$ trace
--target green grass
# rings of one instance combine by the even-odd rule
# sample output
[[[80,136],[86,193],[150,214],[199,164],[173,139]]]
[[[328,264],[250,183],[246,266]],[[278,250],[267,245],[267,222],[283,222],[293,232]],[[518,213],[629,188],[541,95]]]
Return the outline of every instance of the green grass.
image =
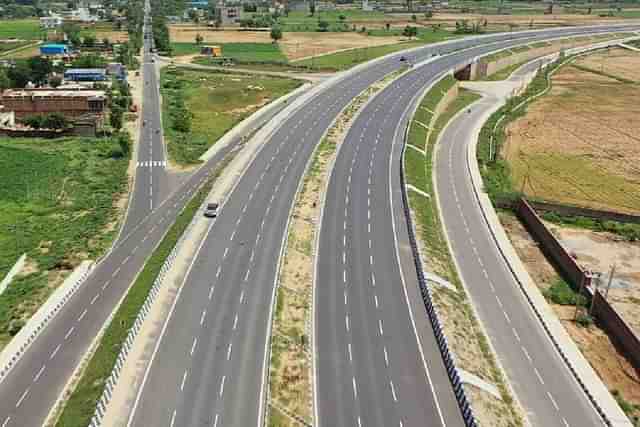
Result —
[[[415,120],[428,124],[431,119],[431,112],[442,99],[444,94],[455,84],[455,80],[449,76],[439,82],[427,93],[412,120],[408,135],[408,143],[425,150],[426,156],[410,148],[405,149],[404,165],[406,181],[433,196],[428,198],[409,190],[409,203],[416,220],[416,228],[424,245],[425,254],[433,271],[450,282],[459,290],[455,293],[445,289],[439,289],[434,294],[434,298],[448,301],[448,306],[455,306],[457,310],[463,314],[452,321],[465,330],[467,337],[465,345],[469,345],[472,335],[474,339],[472,345],[477,346],[477,350],[484,359],[483,376],[490,376],[490,381],[497,385],[501,393],[504,405],[500,410],[509,411],[514,425],[522,425],[517,414],[501,373],[498,368],[485,337],[480,330],[472,312],[443,233],[435,201],[432,177],[434,146],[440,134],[455,114],[456,114],[481,97],[470,91],[460,90],[458,95],[437,118],[429,137],[421,126]],[[450,336],[450,344],[455,343],[455,336]]]
[[[114,198],[126,191],[128,157],[113,158],[111,154],[119,151],[117,143],[105,138],[21,139],[0,138],[0,225],[0,278],[4,276],[22,253],[27,253],[29,262],[36,267],[35,272],[16,278],[0,297],[0,346],[4,345],[17,331],[17,327],[29,318],[54,290],[49,280],[60,274],[65,274],[83,259],[97,259],[113,241],[117,226],[107,233],[106,225],[117,220],[117,212],[113,205]]]
[[[558,278],[549,288],[543,291],[543,296],[554,304],[563,305],[571,305],[575,306],[576,304],[585,305],[587,299],[583,296],[578,294],[577,291],[573,290],[567,282],[562,279]]]
[[[294,65],[308,67],[316,69],[339,71],[347,69],[364,62],[392,53],[411,48],[426,45],[421,41],[413,41],[395,44],[365,48],[352,49],[352,50],[330,54],[293,62]]]
[[[263,76],[177,69],[163,69],[161,76],[161,89],[163,97],[163,124],[170,158],[178,164],[194,164],[199,162],[198,158],[221,137],[238,123],[262,106],[297,88],[302,83],[297,80]],[[180,96],[183,100],[192,117],[192,125],[190,132],[180,132],[174,129],[175,109]]]
[[[40,28],[38,20],[30,19],[21,19],[19,20],[0,20],[0,39],[8,39],[12,38],[28,40],[40,40],[43,33]]]
[[[159,273],[163,264],[210,191],[215,181],[231,158],[227,157],[216,170],[212,178],[204,184],[184,208],[160,243],[145,264],[105,332],[95,353],[92,357],[78,384],[66,404],[56,426],[61,427],[84,427],[88,425],[94,413],[98,401],[103,391],[105,383],[112,370],[123,343],[153,285],[154,281]]]
[[[488,76],[483,77],[480,81],[500,81],[508,79],[514,71],[515,71],[519,68],[530,61],[529,59],[518,63],[513,64],[498,71]]]
[[[16,41],[14,42],[4,42],[0,43],[0,56],[1,56],[7,52],[16,49],[26,46],[30,44],[30,42],[21,41],[21,42]]]
[[[222,53],[225,58],[230,58],[235,62],[244,63],[267,62],[279,62],[286,63],[287,59],[281,50],[279,44],[269,43],[225,43],[207,42],[200,46],[193,43],[172,43],[173,56],[179,56],[200,53],[201,46],[216,45],[222,47]]]

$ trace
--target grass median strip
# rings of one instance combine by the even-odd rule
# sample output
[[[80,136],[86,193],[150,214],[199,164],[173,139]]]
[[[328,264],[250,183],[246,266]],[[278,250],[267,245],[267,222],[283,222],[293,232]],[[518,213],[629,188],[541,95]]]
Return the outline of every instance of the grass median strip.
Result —
[[[313,424],[312,405],[312,355],[314,350],[311,345],[312,303],[314,259],[314,244],[319,223],[323,192],[331,172],[330,168],[337,151],[357,112],[371,97],[398,76],[400,72],[393,73],[371,86],[351,102],[337,119],[315,151],[312,162],[303,182],[303,186],[295,202],[288,231],[289,235],[280,273],[271,339],[271,353],[269,379],[269,407],[268,426],[273,427],[308,425]]]
[[[221,174],[225,166],[231,161],[232,155],[228,155],[216,169],[211,178],[203,185],[180,213],[171,227],[145,264],[143,269],[139,274],[105,332],[95,352],[89,361],[55,425],[59,427],[86,427],[90,422],[103,391],[106,381],[110,375],[122,346],[148,294],[166,259],[189,224],[210,191],[216,178]]]
[[[522,426],[522,419],[508,390],[504,377],[497,364],[493,353],[473,311],[469,299],[461,282],[444,235],[434,194],[434,185],[432,177],[434,148],[440,134],[454,115],[478,99],[478,95],[462,89],[438,117],[427,116],[429,111],[435,111],[437,104],[445,97],[448,90],[453,89],[456,82],[452,77],[446,77],[434,86],[425,97],[412,121],[408,136],[408,143],[425,150],[425,156],[415,150],[405,150],[405,171],[407,183],[421,189],[433,197],[425,197],[415,192],[409,192],[409,201],[413,217],[415,218],[420,247],[428,266],[427,270],[441,276],[454,286],[455,290],[442,287],[432,287],[432,294],[441,319],[450,349],[455,355],[458,367],[475,375],[498,388],[502,399],[497,399],[488,393],[469,385],[464,386],[480,425],[505,426]],[[428,136],[416,121],[428,120],[432,125],[432,129]]]

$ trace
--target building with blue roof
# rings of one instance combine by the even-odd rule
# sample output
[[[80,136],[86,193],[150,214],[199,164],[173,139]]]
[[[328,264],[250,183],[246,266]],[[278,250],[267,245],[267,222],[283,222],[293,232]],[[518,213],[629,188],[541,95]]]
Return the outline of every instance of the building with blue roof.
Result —
[[[65,70],[64,75],[64,79],[68,81],[104,81],[108,80],[106,70],[104,69],[78,68]]]
[[[70,53],[68,45],[63,44],[47,43],[49,44],[44,44],[40,46],[40,54],[49,56],[58,55],[66,55]]]

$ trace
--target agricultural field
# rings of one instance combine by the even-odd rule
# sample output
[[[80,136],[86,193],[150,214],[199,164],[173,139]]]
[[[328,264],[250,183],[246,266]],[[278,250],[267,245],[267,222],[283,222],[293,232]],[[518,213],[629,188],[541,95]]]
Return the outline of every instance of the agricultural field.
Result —
[[[0,40],[14,39],[23,40],[42,40],[43,32],[40,28],[38,19],[21,19],[19,20],[0,20]]]
[[[161,72],[161,90],[163,98],[163,117],[164,133],[170,160],[179,165],[195,164],[199,162],[198,158],[221,137],[235,125],[261,107],[300,86],[301,82],[293,79],[188,70],[168,67]]]
[[[640,149],[637,136],[640,132],[640,103],[640,87],[636,71],[640,65],[640,55],[636,52],[617,49],[580,58],[571,65],[563,66],[553,77],[552,90],[529,106],[526,114],[509,125],[507,129],[507,141],[503,148],[503,155],[509,163],[515,188],[523,190],[527,196],[568,204],[640,214],[640,168]]]
[[[232,58],[236,62],[242,63],[261,62],[278,62],[287,63],[287,58],[283,53],[278,44],[268,43],[208,43],[212,45],[221,46],[224,57]],[[173,55],[176,56],[198,54],[202,46],[194,43],[172,43]]]
[[[89,35],[95,36],[96,40],[101,41],[105,38],[107,38],[113,43],[123,42],[128,41],[128,34],[125,27],[122,31],[118,31],[114,29],[112,23],[98,23],[98,24],[90,26],[81,30],[79,35],[82,37]]]
[[[30,44],[31,44],[31,42],[21,41],[10,41],[8,42],[0,42],[0,56],[2,56],[11,51],[17,49],[21,48]]]
[[[25,267],[0,297],[0,348],[4,346],[63,280],[82,260],[98,258],[111,243],[118,229],[118,225],[126,201],[128,156],[124,155],[117,141],[110,138],[25,139],[0,137],[0,205],[0,277],[4,277],[22,253],[28,254]]]
[[[296,32],[284,32],[283,37],[279,42],[279,48],[289,61],[300,59],[316,55],[325,54],[345,49],[372,47],[393,44],[406,40],[406,38],[394,35],[387,37],[370,37],[363,33],[351,32],[340,33]],[[180,43],[194,43],[196,35],[200,34],[204,39],[203,44],[212,44],[223,45],[229,43],[254,43],[267,44],[271,43],[269,31],[249,31],[223,30],[219,31],[201,26],[187,25],[174,25],[170,27],[171,42]]]

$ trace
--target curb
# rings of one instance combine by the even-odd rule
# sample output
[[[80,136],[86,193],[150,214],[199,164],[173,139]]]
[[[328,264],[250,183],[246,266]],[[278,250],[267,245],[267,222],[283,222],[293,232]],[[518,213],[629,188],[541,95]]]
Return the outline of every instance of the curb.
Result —
[[[107,406],[111,400],[114,389],[117,383],[127,357],[133,346],[135,339],[142,327],[144,321],[151,310],[151,308],[163,285],[166,274],[170,270],[183,243],[196,221],[202,208],[202,204],[194,215],[192,219],[174,246],[169,255],[164,262],[132,326],[123,343],[110,376],[106,380],[103,392],[98,402],[89,427],[97,427],[101,425],[103,418],[106,413]]]
[[[85,261],[78,266],[65,281],[47,300],[36,313],[34,313],[27,323],[13,338],[0,355],[2,367],[0,369],[0,383],[5,379],[7,375],[20,359],[30,345],[40,334],[66,303],[71,298],[84,282],[95,266],[96,263]],[[77,277],[73,276],[84,268],[84,271]]]

